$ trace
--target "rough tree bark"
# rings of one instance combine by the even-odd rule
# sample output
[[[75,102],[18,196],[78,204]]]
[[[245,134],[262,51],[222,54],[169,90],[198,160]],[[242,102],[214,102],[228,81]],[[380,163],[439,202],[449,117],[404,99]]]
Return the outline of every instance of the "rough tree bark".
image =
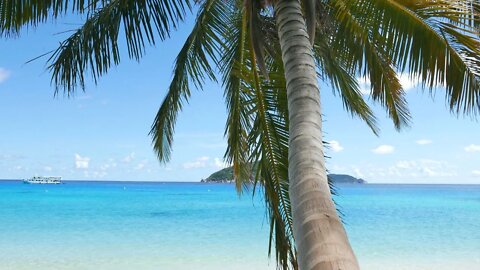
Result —
[[[290,133],[289,150],[289,167],[290,195],[292,207],[294,237],[298,254],[299,270],[358,270],[359,266],[357,260],[349,243],[345,230],[334,205],[327,180],[322,140],[322,125],[319,88],[316,73],[312,49],[306,29],[306,25],[302,12],[301,6],[298,0],[278,0],[275,5],[275,14],[286,78],[289,114]]]

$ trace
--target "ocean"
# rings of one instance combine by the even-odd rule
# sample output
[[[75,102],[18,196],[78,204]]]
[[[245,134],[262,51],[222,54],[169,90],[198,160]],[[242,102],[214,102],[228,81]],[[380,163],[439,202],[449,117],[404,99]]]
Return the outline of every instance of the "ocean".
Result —
[[[276,269],[275,259],[267,257],[268,239],[268,224],[262,199],[246,194],[238,197],[232,184],[105,182],[81,182],[67,181],[65,185],[29,185],[16,181],[0,181],[0,270],[42,269],[81,270],[88,269],[117,270],[170,269],[189,270],[194,269],[207,270],[258,270]],[[362,268],[366,270],[480,270],[480,185],[339,185],[336,201],[340,208],[347,231]]]

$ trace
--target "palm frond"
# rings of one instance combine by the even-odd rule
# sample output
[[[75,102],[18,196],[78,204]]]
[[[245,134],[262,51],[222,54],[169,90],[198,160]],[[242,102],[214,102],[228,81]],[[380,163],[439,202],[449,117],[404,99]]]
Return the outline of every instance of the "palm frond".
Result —
[[[69,12],[76,14],[82,14],[91,12],[107,3],[107,1],[103,0],[30,0],[17,1],[11,0],[0,0],[0,36],[5,36],[18,35],[22,27],[26,27],[30,26],[34,27],[41,23],[46,22],[49,18],[54,19]]]
[[[190,96],[190,80],[194,83],[197,88],[201,88],[206,79],[216,80],[214,71],[211,66],[209,61],[218,62],[217,58],[222,45],[221,40],[221,36],[225,33],[224,24],[228,19],[229,14],[228,7],[224,1],[207,0],[201,6],[193,29],[182,48],[177,57],[174,70],[174,75],[165,98],[160,107],[153,124],[150,133],[152,140],[153,147],[156,152],[158,157],[161,162],[167,162],[170,158],[172,148],[174,129],[178,113],[182,108],[183,102],[187,101]]]
[[[291,215],[288,194],[287,168],[288,156],[288,128],[281,113],[287,115],[285,83],[283,70],[273,69],[271,60],[266,61],[270,80],[263,80],[257,69],[257,56],[249,33],[251,26],[248,16],[248,6],[232,19],[229,34],[223,39],[227,41],[225,57],[221,62],[221,71],[224,75],[225,95],[229,114],[227,119],[226,134],[228,142],[228,146],[225,157],[228,162],[233,164],[236,183],[238,191],[253,184],[252,190],[255,195],[255,185],[260,186],[267,206],[267,211],[270,228],[269,254],[275,253],[278,268],[283,269],[296,268],[296,257],[291,230]],[[282,102],[282,90],[285,96]],[[252,177],[252,171],[257,172]]]
[[[273,69],[270,63],[270,78],[281,78],[277,80],[263,80],[254,67],[256,66],[252,45],[250,48],[250,56],[249,63],[243,65],[244,70],[242,80],[248,85],[251,102],[253,106],[251,112],[254,117],[251,130],[248,135],[248,143],[251,147],[250,162],[257,165],[256,170],[255,183],[262,186],[269,216],[271,222],[269,254],[273,251],[271,246],[275,245],[275,251],[278,267],[284,269],[288,269],[289,265],[296,270],[296,255],[293,243],[292,222],[290,202],[288,192],[288,122],[280,112],[287,111],[286,104],[278,100],[279,92],[283,90],[286,95],[283,72],[279,75],[279,69]],[[279,108],[278,104],[283,104],[284,108]],[[279,87],[275,88],[275,82]]]
[[[363,120],[370,128],[374,134],[378,135],[379,131],[376,118],[368,105],[364,100],[354,73],[347,71],[345,64],[341,62],[344,58],[337,55],[329,44],[327,36],[322,33],[324,31],[317,31],[320,33],[317,37],[314,48],[315,58],[319,67],[321,77],[330,82],[330,84],[334,91],[337,92],[342,99],[344,108],[352,114],[352,116],[356,116]]]
[[[249,113],[251,110],[251,104],[247,102],[248,98],[246,92],[249,91],[241,81],[242,74],[237,74],[238,66],[243,67],[245,60],[248,31],[246,10],[242,9],[233,16],[228,25],[228,31],[226,31],[224,39],[226,43],[224,55],[220,63],[221,68],[220,70],[223,74],[223,84],[225,91],[224,95],[226,100],[228,115],[226,125],[225,135],[228,143],[224,158],[228,164],[232,164],[234,173],[237,192],[241,193],[243,189],[247,189],[250,185],[253,168],[249,162],[249,147],[247,139],[251,126],[251,121]]]
[[[370,34],[371,29],[364,24],[352,10],[356,5],[353,1],[345,0],[339,0],[327,5],[332,8],[329,12],[333,22],[335,23],[331,46],[335,52],[340,52],[339,55],[344,58],[343,62],[347,71],[352,74],[359,74],[363,77],[367,77],[371,83],[371,95],[374,101],[378,101],[387,109],[389,116],[397,129],[408,126],[410,121],[410,115],[408,110],[404,91],[397,77],[394,65],[388,54],[382,46],[382,37]]]
[[[265,48],[263,32],[263,24],[261,12],[263,7],[260,1],[248,0],[245,3],[245,7],[247,11],[246,15],[249,21],[249,25],[250,41],[253,47],[253,51],[255,56],[258,67],[264,76],[268,78],[268,74],[264,57],[264,50]]]
[[[52,73],[52,81],[57,86],[57,90],[62,89],[70,96],[79,85],[84,90],[86,72],[90,73],[96,83],[99,77],[106,73],[112,65],[117,65],[120,61],[120,54],[118,41],[121,29],[123,29],[129,57],[138,60],[144,55],[145,44],[154,44],[157,36],[162,40],[168,38],[172,30],[176,28],[179,22],[184,19],[187,9],[191,8],[190,0],[175,1],[171,0],[141,0],[135,1],[113,0],[91,13],[82,27],[77,30],[56,49],[49,60],[50,64],[49,68]]]
[[[389,60],[401,71],[420,79],[422,85],[433,91],[443,86],[446,90],[446,97],[452,111],[456,113],[462,113],[474,115],[480,113],[480,87],[479,83],[480,65],[480,45],[478,37],[479,30],[476,28],[478,17],[462,6],[468,3],[460,1],[422,1],[414,2],[407,0],[375,0],[353,1],[342,1],[345,7],[365,28],[369,29],[369,35],[384,48]]]
[[[255,117],[249,137],[249,145],[254,146],[250,159],[251,163],[258,163],[255,182],[262,185],[271,223],[270,239],[274,239],[277,262],[278,266],[288,270],[287,265],[292,262],[296,263],[295,253],[293,243],[292,222],[290,202],[288,192],[288,127],[286,119],[276,113],[276,93],[270,89],[263,88],[258,79],[259,77],[254,70],[251,78],[247,80],[257,85],[252,92],[252,100],[254,103]],[[271,252],[272,240],[268,251]]]

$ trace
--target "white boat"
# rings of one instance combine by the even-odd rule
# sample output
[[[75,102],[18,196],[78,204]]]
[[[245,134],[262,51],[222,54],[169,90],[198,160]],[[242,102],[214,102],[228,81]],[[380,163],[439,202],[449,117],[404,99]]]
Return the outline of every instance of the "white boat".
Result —
[[[61,177],[49,177],[35,176],[29,179],[24,179],[23,182],[29,184],[62,184]]]

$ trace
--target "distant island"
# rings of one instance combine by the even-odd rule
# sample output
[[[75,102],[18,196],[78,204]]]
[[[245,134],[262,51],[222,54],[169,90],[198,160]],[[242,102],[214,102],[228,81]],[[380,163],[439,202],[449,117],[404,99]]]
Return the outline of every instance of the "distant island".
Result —
[[[363,179],[354,177],[350,175],[342,174],[328,174],[328,177],[334,182],[332,183],[345,184],[368,184],[366,183],[368,182]]]
[[[233,171],[233,167],[228,167],[211,174],[208,178],[200,180],[200,182],[205,183],[230,183],[234,182]],[[333,183],[344,184],[365,184],[368,182],[363,179],[344,174],[328,174],[328,178],[329,177]]]

